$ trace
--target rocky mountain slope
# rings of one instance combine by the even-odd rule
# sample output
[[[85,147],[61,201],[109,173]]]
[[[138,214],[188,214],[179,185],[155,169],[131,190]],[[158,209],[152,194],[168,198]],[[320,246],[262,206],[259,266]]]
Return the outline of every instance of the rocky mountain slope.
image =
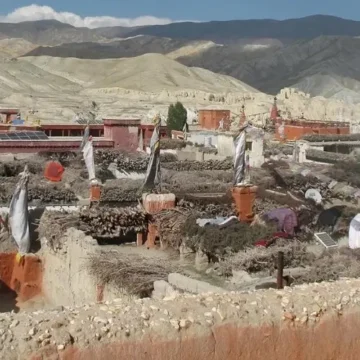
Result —
[[[76,28],[68,24],[66,24],[53,20],[43,20],[41,21],[32,21],[19,23],[15,24],[11,23],[0,23],[0,39],[11,38],[21,38],[35,44],[42,45],[55,45],[63,43],[93,41],[101,41],[106,39],[89,28]]]
[[[227,43],[244,39],[250,40],[259,39],[278,39],[285,43],[299,39],[310,39],[320,36],[360,36],[360,21],[353,21],[330,16],[317,15],[296,19],[292,19],[280,21],[267,19],[259,20],[247,20],[215,21],[199,23],[186,22],[163,25],[136,27],[132,28],[114,27],[92,29],[84,28],[78,28],[52,20],[48,20],[18,23],[19,24],[0,23],[0,38],[21,38],[40,45],[54,45],[72,42],[95,42],[110,39],[129,37],[140,35],[146,35],[176,39],[199,40],[209,40],[221,43]]]
[[[347,37],[320,37],[312,40],[302,40],[280,48],[263,48],[252,51],[244,51],[231,46],[227,46],[220,48],[214,47],[200,54],[178,58],[180,62],[190,66],[198,66],[235,77],[265,92],[275,94],[283,87],[294,87],[314,95],[321,95],[327,97],[333,97],[341,99],[352,99],[355,93],[359,92],[360,68],[360,39]]]
[[[324,35],[331,36],[335,35],[344,36],[360,36],[360,22],[356,21],[348,20],[332,16],[316,15],[302,18],[283,20],[282,21],[269,19],[252,20],[215,21],[200,23],[174,23],[165,25],[147,26],[131,31],[126,35],[131,36],[142,34],[143,35],[164,36],[174,38],[197,39],[209,40],[226,43],[240,38],[255,39],[267,38],[280,39],[284,41],[307,38],[309,39]]]
[[[320,95],[329,98],[337,98],[352,102],[360,102],[360,38],[332,36],[323,36],[309,40],[298,40],[286,45],[278,41],[272,41],[258,40],[252,44],[241,43],[222,45],[209,41],[191,41],[178,39],[160,38],[152,36],[137,36],[132,38],[104,43],[82,43],[64,44],[52,47],[39,47],[25,54],[31,56],[40,56],[44,55],[60,57],[72,57],[88,59],[133,57],[151,52],[165,54],[188,66],[205,68],[214,72],[234,77],[266,93],[275,94],[285,87],[293,87],[309,93],[314,96]]]
[[[207,41],[192,41],[177,39],[163,38],[151,36],[144,36],[140,35],[138,36],[105,42],[90,42],[68,43],[50,47],[48,46],[40,46],[27,53],[26,56],[38,56],[69,57],[84,59],[107,59],[129,57],[134,57],[149,53],[158,53],[160,54],[175,53],[175,57],[183,55],[189,55],[189,51],[180,51],[185,47],[189,49],[195,49],[190,54],[194,53],[197,47],[203,47],[208,48],[207,45],[214,43]]]

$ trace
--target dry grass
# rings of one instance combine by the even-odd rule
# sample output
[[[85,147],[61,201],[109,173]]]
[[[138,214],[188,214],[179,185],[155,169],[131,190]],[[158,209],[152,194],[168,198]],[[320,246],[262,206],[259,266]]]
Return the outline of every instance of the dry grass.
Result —
[[[275,270],[275,265],[279,250],[284,253],[284,267],[297,267],[310,265],[314,259],[313,255],[306,252],[306,247],[307,246],[298,241],[284,240],[280,241],[279,239],[275,245],[268,248],[260,247],[253,247],[237,253],[227,258],[220,263],[220,268],[223,274],[229,276],[231,275],[233,270],[244,270],[250,273],[254,273],[258,272],[267,271],[270,273]]]
[[[360,166],[359,162],[354,159],[342,161],[335,163],[329,172],[330,176],[337,181],[341,182],[345,182],[353,186],[358,187],[360,186]],[[351,171],[347,170],[351,169]]]
[[[209,258],[218,259],[222,259],[231,254],[241,251],[254,244],[257,240],[266,238],[275,232],[275,228],[271,226],[251,226],[245,223],[236,222],[223,228],[215,225],[208,225],[204,227],[201,227],[196,224],[196,217],[189,217],[185,223],[183,231],[186,246],[196,251],[199,249],[209,256]]]
[[[182,234],[182,229],[185,225],[187,219],[194,211],[187,209],[180,209],[176,208],[174,209],[164,210],[157,214],[153,216],[154,219],[158,227],[159,231],[160,240],[163,247],[170,247],[174,249],[179,249],[183,239]]]
[[[55,251],[62,248],[62,242],[61,240],[68,229],[72,227],[77,228],[79,224],[79,218],[78,214],[62,212],[58,211],[45,211],[40,220],[40,222],[37,230],[40,238],[46,238],[48,242],[48,246]]]
[[[343,278],[356,278],[360,277],[360,249],[353,250],[348,248],[341,248],[336,250],[331,250],[324,251],[323,255],[321,256],[313,262],[311,270],[306,274],[295,279],[295,284],[308,283],[327,281],[334,281]]]
[[[185,147],[186,147],[186,143],[184,140],[174,139],[165,139],[167,138],[160,140],[160,148],[163,149],[181,149]]]
[[[119,289],[124,290],[129,294],[144,297],[150,296],[153,289],[153,282],[159,280],[167,280],[168,274],[177,271],[177,266],[166,260],[160,260],[159,258],[143,257],[135,255],[127,255],[121,254],[115,252],[104,252],[94,255],[89,258],[88,267],[90,274],[103,284],[110,284]]]

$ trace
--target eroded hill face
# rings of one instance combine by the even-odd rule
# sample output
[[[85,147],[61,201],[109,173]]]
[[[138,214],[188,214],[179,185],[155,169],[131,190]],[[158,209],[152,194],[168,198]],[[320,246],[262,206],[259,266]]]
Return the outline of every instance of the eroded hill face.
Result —
[[[209,71],[202,68],[188,67],[161,54],[148,54],[134,58],[93,60],[47,57],[26,57],[4,62],[0,70],[2,81],[0,88],[0,107],[19,107],[25,118],[29,110],[37,110],[36,118],[48,122],[61,122],[72,121],[77,113],[88,113],[91,109],[91,104],[94,100],[98,106],[96,115],[99,119],[109,117],[140,116],[144,118],[151,112],[159,112],[166,116],[169,105],[177,101],[183,102],[185,106],[193,112],[198,108],[213,107],[230,110],[235,118],[241,113],[241,106],[245,103],[248,119],[260,123],[269,115],[273,101],[273,96],[262,93],[238,79]],[[278,96],[279,107],[285,116],[300,117],[303,113],[306,118],[322,120],[325,115],[328,120],[338,120],[340,111],[344,120],[350,121],[360,115],[360,105],[348,105],[338,100],[329,100],[320,97],[310,98],[304,94],[288,89]]]

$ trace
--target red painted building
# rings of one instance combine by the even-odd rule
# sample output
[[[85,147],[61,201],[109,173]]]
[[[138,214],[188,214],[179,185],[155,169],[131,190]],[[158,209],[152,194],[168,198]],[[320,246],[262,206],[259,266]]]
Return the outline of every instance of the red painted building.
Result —
[[[230,110],[207,109],[203,109],[198,111],[198,118],[199,124],[202,129],[212,130],[216,130],[218,129],[220,125],[220,121],[223,120],[224,124],[224,130],[228,130],[230,127]]]
[[[104,119],[104,138],[111,139],[114,143],[114,148],[130,151],[136,151],[139,145],[138,129],[140,125],[141,119],[128,119],[124,120],[116,119]]]
[[[0,133],[43,131],[47,136],[47,138],[34,140],[24,139],[2,139],[0,142],[0,153],[27,153],[63,151],[71,151],[79,149],[85,129],[85,125],[77,124],[44,124],[40,126],[32,126],[22,125],[0,124]],[[129,151],[136,151],[139,146],[140,135],[143,135],[143,151],[148,146],[154,129],[154,125],[141,125],[141,119],[104,119],[102,124],[96,124],[90,125],[90,133],[93,137],[93,141],[95,148],[114,148]],[[167,127],[161,127],[161,137],[167,137]]]
[[[20,112],[20,110],[18,109],[0,109],[0,123],[10,123],[17,118],[17,116]]]
[[[329,122],[309,120],[282,120],[276,122],[275,127],[275,138],[278,140],[292,141],[300,139],[305,135],[317,134],[324,135],[331,135],[350,134],[350,123],[342,122]]]

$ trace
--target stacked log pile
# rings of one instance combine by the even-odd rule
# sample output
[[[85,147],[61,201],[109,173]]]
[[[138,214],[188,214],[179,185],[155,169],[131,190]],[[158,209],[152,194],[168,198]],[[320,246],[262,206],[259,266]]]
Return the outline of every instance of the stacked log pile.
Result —
[[[148,220],[148,215],[143,211],[135,207],[118,208],[98,207],[84,209],[80,213],[80,229],[87,234],[92,236],[95,238],[116,238],[131,232],[142,232],[147,228]]]

